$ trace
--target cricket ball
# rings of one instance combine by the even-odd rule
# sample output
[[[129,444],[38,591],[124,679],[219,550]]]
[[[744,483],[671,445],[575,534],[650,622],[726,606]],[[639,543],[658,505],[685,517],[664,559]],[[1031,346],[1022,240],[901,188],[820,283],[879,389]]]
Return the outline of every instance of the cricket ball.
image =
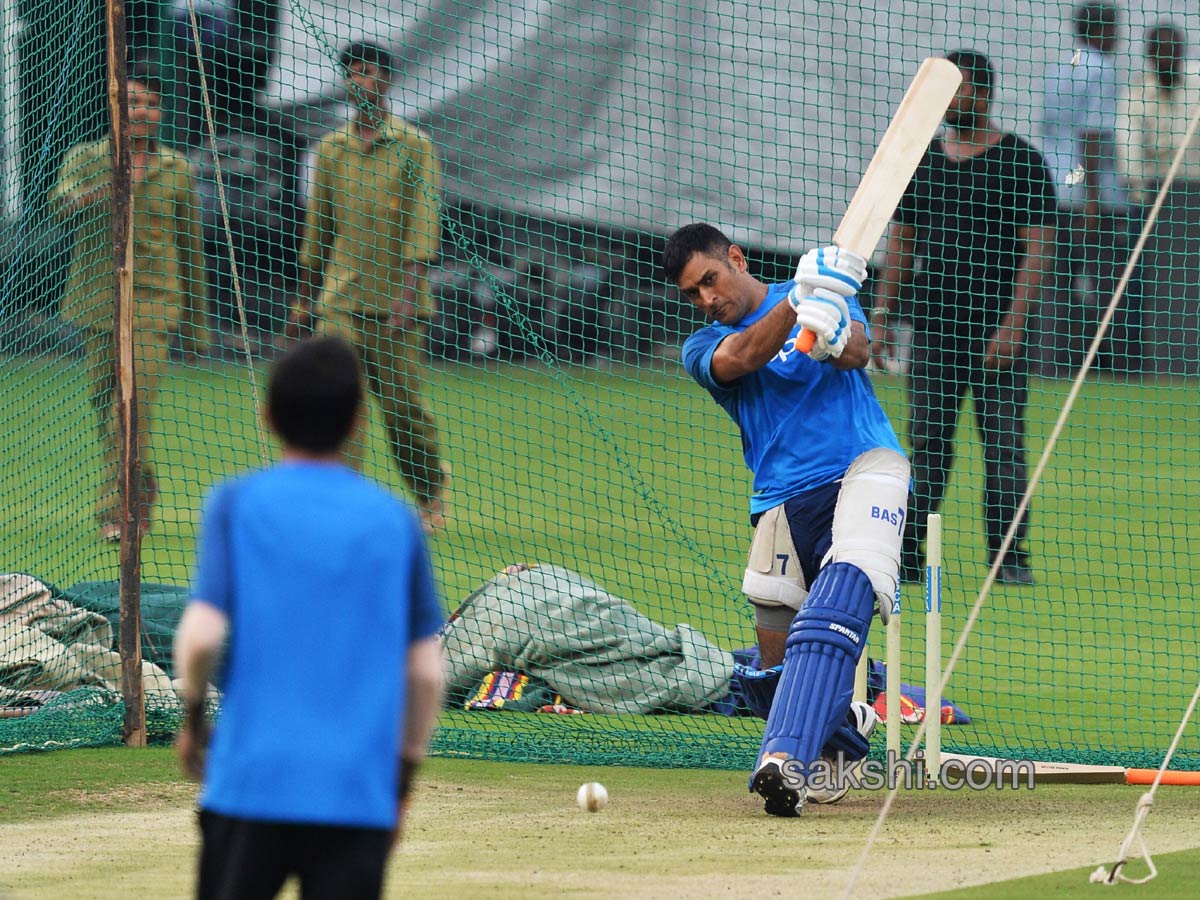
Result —
[[[608,803],[608,792],[602,784],[595,782],[590,782],[580,785],[577,794],[577,803],[580,809],[589,812],[597,812],[603,809]]]

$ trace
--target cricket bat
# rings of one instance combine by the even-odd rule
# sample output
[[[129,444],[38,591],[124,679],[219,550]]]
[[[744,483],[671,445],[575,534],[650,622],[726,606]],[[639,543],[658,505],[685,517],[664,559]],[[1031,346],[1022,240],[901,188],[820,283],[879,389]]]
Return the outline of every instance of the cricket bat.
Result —
[[[930,57],[922,63],[874,154],[833,238],[833,243],[868,259],[873,253],[962,80],[961,72],[955,64],[946,59]],[[815,334],[806,328],[796,342],[800,352],[808,352],[815,341]]]
[[[1122,766],[1077,764],[1041,761],[1032,761],[1035,783],[1110,784],[1151,785],[1159,774],[1156,769],[1128,768]],[[941,761],[943,765],[948,762],[965,768],[969,766],[995,768],[997,773],[1011,775],[1014,761],[969,754],[941,753]],[[1200,786],[1200,772],[1169,770],[1163,773],[1161,784],[1175,786]]]

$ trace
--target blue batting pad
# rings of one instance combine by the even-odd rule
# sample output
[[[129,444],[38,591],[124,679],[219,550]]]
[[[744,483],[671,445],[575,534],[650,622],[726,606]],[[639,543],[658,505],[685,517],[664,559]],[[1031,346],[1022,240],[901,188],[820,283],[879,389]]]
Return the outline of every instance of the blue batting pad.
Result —
[[[875,604],[875,592],[868,576],[853,564],[841,562],[828,565],[817,576],[809,595],[788,631],[782,673],[764,733],[760,754],[783,753],[806,766],[821,756],[822,749],[844,723],[852,699],[855,668],[864,649]]]

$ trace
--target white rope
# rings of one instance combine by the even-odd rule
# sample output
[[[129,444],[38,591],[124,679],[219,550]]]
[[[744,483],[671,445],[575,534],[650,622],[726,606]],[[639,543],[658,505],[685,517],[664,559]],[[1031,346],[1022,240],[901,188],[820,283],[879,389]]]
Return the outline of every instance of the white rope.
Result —
[[[1200,699],[1200,681],[1195,690],[1152,784],[1149,791],[1139,799],[1135,812],[1134,824],[1120,847],[1117,859],[1109,872],[1102,865],[1089,877],[1092,883],[1116,884],[1120,881],[1136,884],[1146,883],[1155,877],[1157,872],[1141,831],[1153,803],[1154,797],[1172,758],[1177,749],[1187,725],[1191,719]],[[1139,879],[1132,879],[1124,875],[1121,870],[1131,859],[1130,853],[1136,839],[1140,857],[1144,859],[1149,869],[1149,874]]]
[[[1110,874],[1101,866],[1089,878],[1089,882],[1114,885],[1122,881],[1133,884],[1143,884],[1157,876],[1157,869],[1150,854],[1141,830],[1153,804],[1153,790],[1140,796],[1136,808],[1134,825],[1120,848],[1118,861],[1114,865]],[[1147,875],[1138,879],[1132,879],[1120,872],[1121,868],[1130,860],[1130,852],[1135,838],[1139,848],[1139,856],[1145,860],[1149,870]]]
[[[249,342],[248,325],[235,250],[233,243],[230,217],[217,144],[214,119],[202,53],[202,47],[199,28],[193,0],[187,0],[188,9],[198,71],[200,79],[201,97],[213,157],[215,178],[226,246],[230,262],[235,304],[238,315],[246,368],[249,376],[254,409],[259,410],[259,389]],[[256,414],[255,419],[263,463],[270,462],[269,446],[262,418]]]
[[[1185,152],[1200,125],[1200,108],[1197,109],[1175,155],[1112,297],[1099,323],[1088,350],[1015,513],[940,679],[938,696],[945,696],[948,680],[962,653],[970,633],[975,625],[1017,531],[1082,387],[1142,253],[1180,166]],[[860,856],[850,874],[843,897],[850,898],[896,798],[899,785],[894,785],[889,791]],[[911,763],[927,729],[928,713],[922,721],[904,758]],[[1194,696],[1172,746],[1172,752],[1197,701]],[[1155,783],[1155,788],[1163,775],[1161,769]],[[1135,833],[1141,826],[1135,822]],[[1169,762],[1170,753],[1162,766]]]

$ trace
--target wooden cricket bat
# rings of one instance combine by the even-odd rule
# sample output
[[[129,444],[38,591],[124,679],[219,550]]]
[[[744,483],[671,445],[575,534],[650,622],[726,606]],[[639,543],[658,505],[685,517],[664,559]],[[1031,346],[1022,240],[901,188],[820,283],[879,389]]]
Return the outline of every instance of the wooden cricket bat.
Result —
[[[873,253],[962,80],[961,72],[955,64],[946,59],[930,57],[924,60],[908,89],[852,198],[833,239],[833,243],[869,259]],[[815,334],[806,328],[796,342],[800,352],[808,352],[815,341]]]
[[[1070,764],[1056,762],[1032,761],[1035,780],[1040,783],[1125,783],[1126,768],[1119,766]],[[1013,761],[971,754],[941,753],[941,765],[956,764],[962,767],[970,765],[992,767]]]
[[[1040,761],[1033,761],[1034,778],[1037,783],[1108,784],[1149,785],[1153,783],[1158,773],[1155,769],[1126,768],[1121,766],[1076,764]],[[943,765],[947,762],[956,763],[964,767],[968,765],[981,765],[995,767],[1002,763],[1010,765],[1013,761],[984,756],[949,753],[941,753],[941,760]],[[1175,786],[1200,786],[1200,772],[1169,770],[1164,772],[1161,784]]]

